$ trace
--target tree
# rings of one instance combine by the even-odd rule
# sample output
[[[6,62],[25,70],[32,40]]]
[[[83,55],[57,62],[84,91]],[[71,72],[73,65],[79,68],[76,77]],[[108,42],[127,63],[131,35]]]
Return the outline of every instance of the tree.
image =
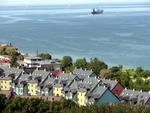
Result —
[[[17,57],[14,55],[13,55],[10,62],[10,66],[13,67],[17,67],[18,65],[17,61]]]
[[[5,55],[6,54],[5,49],[6,48],[0,47],[0,55]]]
[[[92,58],[90,61],[90,66],[89,64],[90,67],[89,68],[93,70],[97,75],[101,73],[99,72],[103,69],[107,69],[108,66],[103,62],[101,61],[97,58]]]
[[[110,72],[115,73],[121,70],[122,68],[117,66],[115,66],[109,69],[112,71]]]
[[[17,52],[15,48],[11,48],[10,47],[6,48],[6,51],[7,55],[11,56],[16,55],[17,55]]]
[[[79,68],[83,68],[83,69],[87,68],[87,62],[85,58],[81,59],[77,59],[75,63],[74,64],[75,67]]]
[[[51,59],[52,59],[52,56],[48,53],[42,53],[37,56],[40,57],[44,60]]]
[[[100,72],[100,77],[105,78],[107,79],[112,78],[111,75],[111,71],[108,69],[102,69]]]
[[[141,76],[146,78],[149,77],[150,77],[150,71],[149,70],[145,70],[141,72]]]
[[[62,63],[62,67],[65,68],[72,65],[73,60],[72,59],[70,56],[64,56],[61,62]]]
[[[142,72],[143,72],[143,71],[142,67],[137,67],[136,69],[136,73],[139,74]]]
[[[6,98],[5,95],[1,95],[0,93],[0,113],[1,113],[3,109],[4,109],[6,105],[5,106],[6,102]]]

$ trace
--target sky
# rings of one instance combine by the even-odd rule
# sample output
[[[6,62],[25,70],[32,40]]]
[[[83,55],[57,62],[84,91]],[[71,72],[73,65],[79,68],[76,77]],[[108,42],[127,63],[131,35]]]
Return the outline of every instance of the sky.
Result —
[[[76,4],[91,3],[146,3],[144,2],[150,3],[150,0],[0,0],[0,5],[27,5],[42,4]]]

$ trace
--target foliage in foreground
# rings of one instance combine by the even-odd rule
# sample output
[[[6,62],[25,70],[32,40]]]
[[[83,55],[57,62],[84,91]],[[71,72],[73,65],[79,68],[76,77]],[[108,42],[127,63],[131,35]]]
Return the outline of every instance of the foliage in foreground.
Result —
[[[2,95],[0,95],[0,113],[149,113],[150,109],[150,106],[139,105],[123,104],[105,105],[93,105],[84,107],[80,107],[73,102],[69,100],[66,100],[58,102],[51,102],[38,99],[23,99],[18,97],[13,99],[8,100]]]

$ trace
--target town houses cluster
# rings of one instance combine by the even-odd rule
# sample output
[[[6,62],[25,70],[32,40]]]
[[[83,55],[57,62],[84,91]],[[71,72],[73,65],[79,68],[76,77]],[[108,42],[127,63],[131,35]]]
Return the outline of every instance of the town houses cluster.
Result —
[[[107,79],[101,78],[97,78],[97,76],[92,70],[88,70],[80,68],[79,69],[75,68],[73,72],[67,73],[61,71],[57,76],[50,72],[45,70],[41,70],[37,68],[33,71],[29,71],[30,68],[26,69],[27,68],[13,68],[2,66],[0,66],[0,93],[2,94],[5,92],[9,92],[8,97],[12,96],[12,94],[15,96],[26,97],[30,98],[39,97],[46,99],[50,99],[51,101],[56,100],[60,100],[57,98],[69,99],[77,103],[78,105],[83,106],[94,104],[106,104],[106,103],[110,104],[122,102],[131,102],[135,104],[143,104],[147,105],[150,104],[150,93],[148,92],[143,92],[142,90],[138,91],[137,90],[124,88],[118,81],[114,80]]]

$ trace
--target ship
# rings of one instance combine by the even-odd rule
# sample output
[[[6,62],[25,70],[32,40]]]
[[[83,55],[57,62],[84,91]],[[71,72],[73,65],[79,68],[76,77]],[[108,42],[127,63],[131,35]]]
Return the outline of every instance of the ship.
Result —
[[[100,10],[100,9],[93,8],[93,11],[90,13],[94,15],[97,14],[103,14],[104,10]]]

